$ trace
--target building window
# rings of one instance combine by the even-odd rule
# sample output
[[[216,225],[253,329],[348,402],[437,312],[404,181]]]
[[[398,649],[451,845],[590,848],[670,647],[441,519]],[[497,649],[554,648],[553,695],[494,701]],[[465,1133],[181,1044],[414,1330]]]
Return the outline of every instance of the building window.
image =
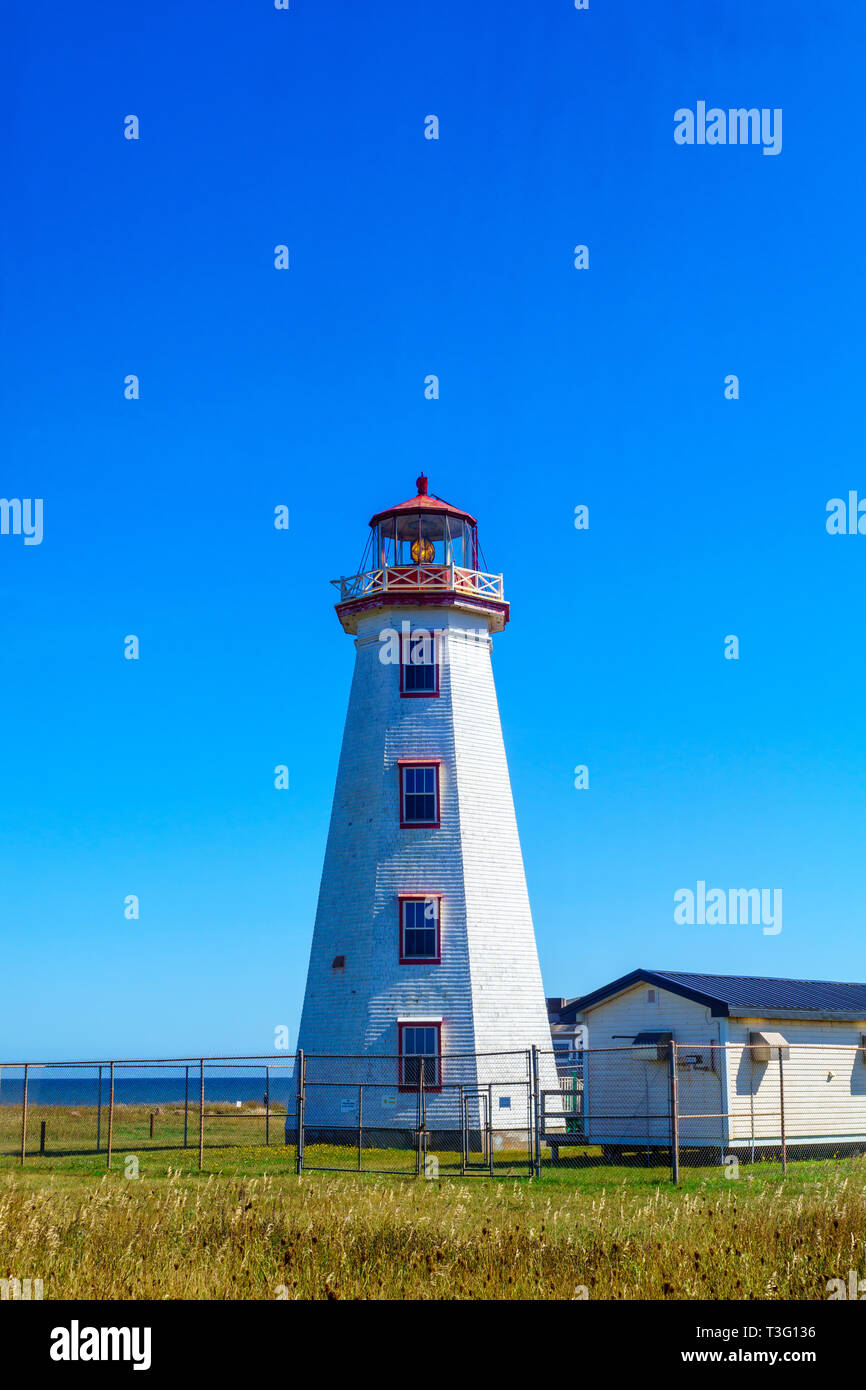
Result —
[[[438,634],[421,628],[401,638],[400,692],[402,697],[439,697],[439,685]]]
[[[440,894],[429,894],[425,896],[399,896],[400,929],[400,964],[426,963],[437,964],[441,961],[440,942]]]
[[[423,1073],[425,1090],[441,1090],[441,1022],[412,1021],[399,1024],[399,1046],[400,1090],[413,1091],[418,1089],[421,1077],[421,1063],[423,1058]]]
[[[439,761],[405,762],[399,763],[400,787],[400,828],[423,827],[438,827],[440,823],[439,792]]]

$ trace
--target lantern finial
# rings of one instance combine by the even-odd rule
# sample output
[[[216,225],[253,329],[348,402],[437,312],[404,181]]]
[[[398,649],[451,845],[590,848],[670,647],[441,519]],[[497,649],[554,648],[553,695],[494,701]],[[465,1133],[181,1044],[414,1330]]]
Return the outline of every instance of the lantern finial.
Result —
[[[423,473],[416,479],[417,493],[420,496],[426,496],[428,492],[428,477]]]

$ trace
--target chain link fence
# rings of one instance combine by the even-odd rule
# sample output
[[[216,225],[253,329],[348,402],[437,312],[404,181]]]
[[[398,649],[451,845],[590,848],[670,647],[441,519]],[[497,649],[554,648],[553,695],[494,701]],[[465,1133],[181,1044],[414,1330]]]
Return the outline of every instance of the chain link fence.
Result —
[[[450,1055],[440,1057],[348,1056],[299,1056],[299,1086],[303,1124],[301,1163],[307,1169],[351,1169],[432,1175],[483,1173],[492,1175],[507,1168],[532,1172],[534,1141],[532,1052]]]
[[[789,1165],[866,1154],[866,1048],[834,1044],[743,1044],[687,1043],[653,1036],[640,1046],[556,1053],[557,1085],[551,1090],[539,1089],[536,1170],[545,1165],[576,1168],[614,1165],[659,1168],[676,1182],[684,1168],[714,1167],[737,1173],[741,1165],[775,1164],[784,1172]]]
[[[784,1172],[790,1165],[866,1153],[866,1049],[832,1044],[692,1044],[654,1037],[644,1044],[618,1048],[430,1056],[285,1056],[0,1065],[0,1165],[31,1163],[89,1168],[156,1155],[180,1167],[210,1167],[236,1157],[264,1169],[394,1173],[409,1176],[540,1175],[547,1170],[658,1170],[646,1176],[677,1180],[684,1169],[773,1164]]]
[[[0,1163],[11,1158],[78,1159],[100,1154],[109,1168],[113,1154],[197,1153],[202,1167],[205,1149],[258,1149],[284,1145],[287,1116],[297,1112],[296,1058],[284,1058],[221,1058],[0,1065]]]

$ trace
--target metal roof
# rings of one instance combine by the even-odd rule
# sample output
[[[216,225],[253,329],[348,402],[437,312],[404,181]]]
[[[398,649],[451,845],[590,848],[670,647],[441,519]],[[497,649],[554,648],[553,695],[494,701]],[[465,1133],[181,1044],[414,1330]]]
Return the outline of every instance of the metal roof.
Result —
[[[561,1022],[572,1021],[577,1013],[641,981],[675,993],[705,1005],[714,1015],[745,1014],[760,1016],[763,1011],[826,1014],[839,1013],[866,1019],[866,984],[811,980],[797,980],[768,977],[733,976],[638,969],[586,995],[571,1001],[560,1013]]]
[[[369,525],[373,527],[386,517],[408,513],[430,512],[448,515],[468,521],[473,525],[477,525],[476,519],[469,513],[448,503],[436,496],[428,493],[428,481],[425,475],[421,474],[416,483],[418,492],[416,496],[377,513],[371,519]]]

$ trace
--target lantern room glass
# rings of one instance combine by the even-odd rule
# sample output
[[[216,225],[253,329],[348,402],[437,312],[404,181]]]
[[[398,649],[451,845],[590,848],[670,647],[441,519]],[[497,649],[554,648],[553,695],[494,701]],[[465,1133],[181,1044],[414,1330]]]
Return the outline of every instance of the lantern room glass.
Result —
[[[376,551],[379,568],[428,564],[444,566],[452,564],[461,568],[477,568],[477,547],[474,524],[457,516],[420,511],[395,514],[382,519],[376,528]]]

